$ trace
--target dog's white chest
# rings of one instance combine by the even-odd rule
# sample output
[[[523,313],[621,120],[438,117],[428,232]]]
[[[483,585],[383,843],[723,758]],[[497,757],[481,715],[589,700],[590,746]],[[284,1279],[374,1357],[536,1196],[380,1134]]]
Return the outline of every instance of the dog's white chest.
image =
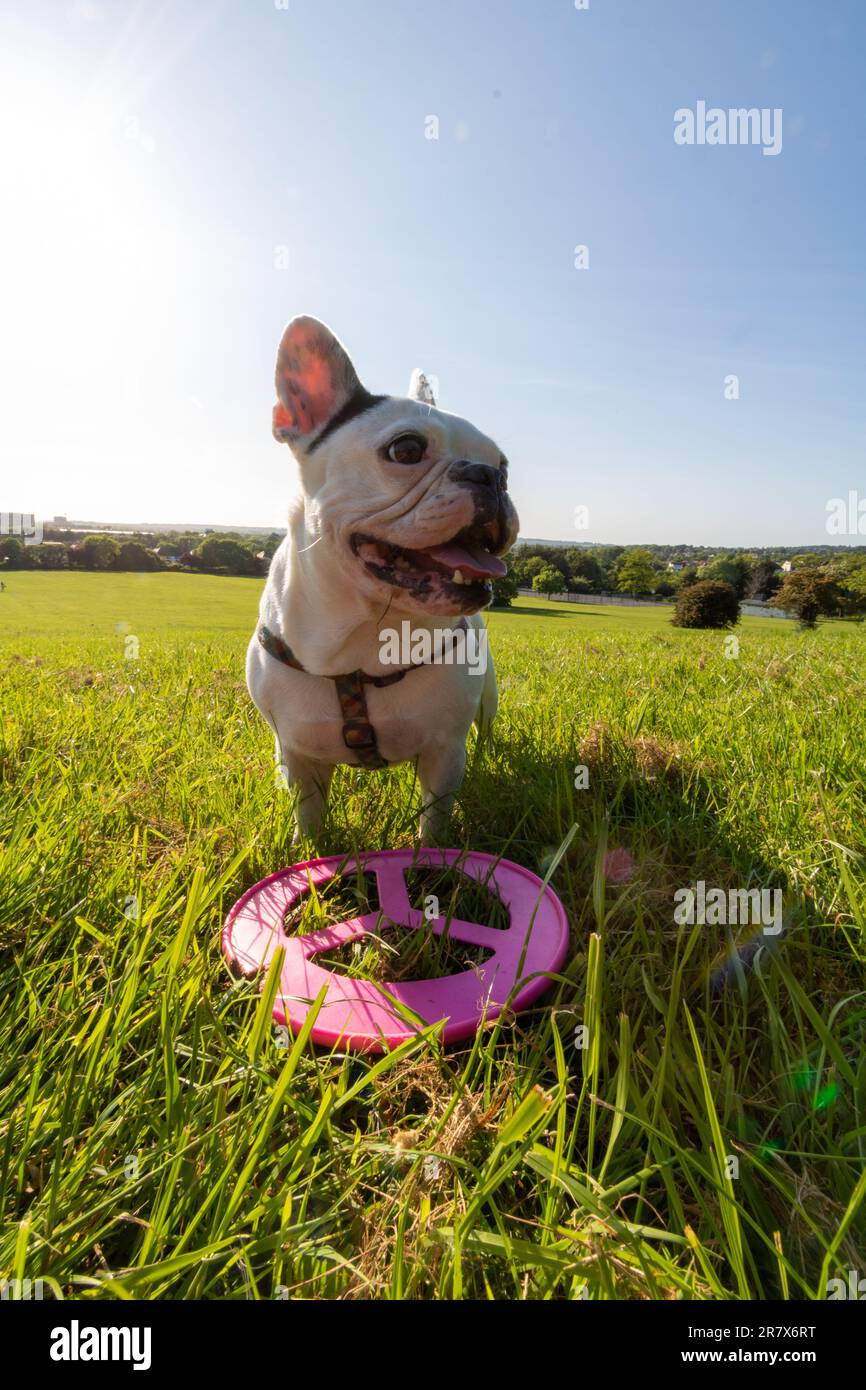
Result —
[[[431,666],[409,670],[401,681],[385,687],[364,684],[365,710],[362,715],[373,729],[379,754],[390,765],[414,759],[430,747],[464,738],[481,699],[481,681],[462,668]],[[249,647],[247,673],[252,700],[275,732],[282,753],[332,765],[343,763],[358,764],[361,760],[347,744],[343,731],[353,708],[342,705],[335,680],[288,668],[263,650],[254,637]]]

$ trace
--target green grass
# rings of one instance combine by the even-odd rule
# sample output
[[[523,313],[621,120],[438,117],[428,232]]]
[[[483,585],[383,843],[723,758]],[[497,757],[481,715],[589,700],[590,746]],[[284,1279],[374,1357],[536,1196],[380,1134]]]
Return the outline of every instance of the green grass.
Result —
[[[2,708],[0,1119],[0,1277],[43,1278],[75,1297],[579,1298],[823,1298],[827,1279],[863,1267],[866,1130],[866,949],[866,628],[830,623],[810,635],[777,620],[743,620],[738,658],[726,659],[724,635],[673,630],[667,610],[585,607],[528,600],[489,619],[502,703],[491,748],[473,748],[452,841],[548,871],[573,827],[577,827],[551,877],[572,921],[572,948],[561,979],[529,1013],[504,1017],[468,1044],[442,1048],[435,1027],[384,1058],[331,1055],[271,1028],[269,996],[227,974],[218,945],[223,915],[247,885],[313,850],[292,847],[287,795],[273,779],[271,739],[244,692],[242,655],[255,619],[260,582],[205,577],[9,574],[0,601]],[[719,993],[710,982],[727,949],[724,927],[675,925],[672,893],[698,878],[723,886],[784,888],[787,930]],[[418,811],[411,767],[382,773],[338,771],[320,853],[412,843]],[[604,870],[607,851],[627,849],[632,873],[619,885]],[[589,767],[589,789],[574,788],[576,764]]]

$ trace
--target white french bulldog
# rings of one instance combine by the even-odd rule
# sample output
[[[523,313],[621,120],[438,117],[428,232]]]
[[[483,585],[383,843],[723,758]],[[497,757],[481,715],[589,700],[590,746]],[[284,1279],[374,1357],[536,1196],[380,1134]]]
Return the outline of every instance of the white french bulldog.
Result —
[[[276,736],[277,762],[296,794],[296,833],[316,834],[334,765],[385,766],[416,758],[422,797],[421,838],[424,845],[439,842],[447,832],[453,800],[463,777],[470,723],[486,730],[496,711],[497,693],[492,660],[482,677],[464,664],[384,665],[382,634],[410,614],[413,633],[465,627],[484,630],[479,611],[492,600],[492,578],[507,572],[501,557],[517,539],[518,518],[507,493],[507,463],[495,443],[467,421],[437,409],[426,377],[414,372],[408,398],[370,395],[362,386],[346,350],[327,327],[312,317],[297,317],[286,328],[278,350],[273,434],[290,446],[299,466],[300,490],[290,509],[287,535],[273,557],[260,606],[260,624],[248,647],[246,673],[250,696]]]

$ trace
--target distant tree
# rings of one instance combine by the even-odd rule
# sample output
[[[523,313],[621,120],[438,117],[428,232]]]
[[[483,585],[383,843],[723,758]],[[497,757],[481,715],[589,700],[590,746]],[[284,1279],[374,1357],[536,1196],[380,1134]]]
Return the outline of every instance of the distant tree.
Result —
[[[533,576],[532,587],[535,592],[546,594],[558,593],[563,591],[563,578],[558,569],[548,565]]]
[[[656,573],[650,552],[646,548],[636,547],[627,550],[621,555],[617,570],[617,587],[620,592],[637,594],[650,592],[654,585]]]
[[[518,583],[512,572],[510,572],[493,580],[493,597],[492,606],[499,608],[509,608],[518,592]]]
[[[600,564],[592,552],[576,547],[569,552],[567,559],[567,565],[570,579],[575,590],[587,589],[591,591],[600,589],[604,583],[604,573]]]
[[[823,573],[838,586],[840,597],[840,612],[845,615],[855,616],[866,610],[866,554],[859,552],[833,554],[822,567]]]
[[[679,591],[672,625],[685,628],[716,629],[726,628],[735,625],[739,618],[739,602],[732,586],[720,580],[700,580]]]
[[[846,576],[844,580],[844,588],[853,596],[866,602],[866,564],[850,571]]]
[[[659,597],[668,598],[674,596],[677,591],[677,585],[672,580],[665,577],[656,584],[655,592]]]
[[[78,563],[87,569],[104,570],[114,567],[119,553],[118,543],[111,537],[103,534],[94,534],[85,537],[77,547],[76,556]]]
[[[677,577],[677,591],[679,592],[693,585],[698,582],[698,572],[696,568],[692,567],[688,567],[680,571]]]
[[[614,572],[617,562],[624,551],[624,547],[611,545],[609,546],[599,546],[593,548],[593,553],[603,571],[606,571],[612,574]]]
[[[34,559],[39,568],[46,570],[53,570],[68,569],[69,559],[67,548],[61,544],[39,546],[34,552]]]
[[[558,570],[562,578],[562,587],[565,591],[568,587],[570,578],[569,558],[572,548],[550,548],[545,558],[549,565]]]
[[[17,536],[6,536],[0,542],[0,566],[7,570],[29,568],[29,556],[27,548]]]
[[[795,614],[802,628],[815,628],[818,616],[828,616],[838,609],[841,595],[833,579],[819,569],[804,568],[788,572],[775,597],[776,604],[785,611]]]
[[[174,538],[178,549],[178,553],[181,557],[185,553],[194,553],[206,537],[202,533],[184,532],[178,535]]]
[[[746,588],[746,596],[758,600],[765,601],[771,597],[779,587],[782,581],[782,574],[779,567],[774,561],[765,558],[757,561],[753,569]]]
[[[750,557],[743,555],[723,554],[714,557],[701,567],[699,574],[700,580],[718,580],[728,584],[733,588],[738,600],[744,597],[751,572]]]
[[[851,568],[837,578],[831,571],[825,571],[837,586],[839,598],[839,612],[841,616],[858,617],[866,614],[866,567],[859,569]]]
[[[560,571],[563,589],[567,587],[568,567],[565,557],[566,551],[560,547],[544,545],[537,545],[531,547],[521,546],[518,552],[519,559],[512,565],[524,583],[531,584],[532,578],[544,568],[554,568]]]
[[[233,575],[250,575],[258,572],[258,565],[252,552],[238,541],[213,534],[206,537],[195,553],[202,567],[209,569],[223,569]]]
[[[132,541],[121,544],[114,566],[117,570],[131,572],[152,571],[162,568],[159,557],[139,543]]]

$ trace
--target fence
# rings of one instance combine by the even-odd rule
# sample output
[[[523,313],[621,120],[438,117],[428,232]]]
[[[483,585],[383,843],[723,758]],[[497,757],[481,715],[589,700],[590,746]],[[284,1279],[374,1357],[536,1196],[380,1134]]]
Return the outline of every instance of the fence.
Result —
[[[585,604],[604,604],[634,606],[672,606],[673,599],[646,598],[625,594],[621,595],[578,593],[557,593],[543,596],[558,602],[571,602]],[[741,615],[786,619],[791,619],[792,615],[760,600],[744,600],[741,605]],[[519,588],[518,592],[521,596],[542,597],[537,592],[529,588]]]
[[[521,595],[535,598],[544,597],[559,602],[570,602],[586,604],[605,604],[635,606],[669,606],[673,603],[671,599],[642,598],[626,594],[618,595],[564,592],[556,594],[542,595],[529,588],[520,588],[517,592]]]

